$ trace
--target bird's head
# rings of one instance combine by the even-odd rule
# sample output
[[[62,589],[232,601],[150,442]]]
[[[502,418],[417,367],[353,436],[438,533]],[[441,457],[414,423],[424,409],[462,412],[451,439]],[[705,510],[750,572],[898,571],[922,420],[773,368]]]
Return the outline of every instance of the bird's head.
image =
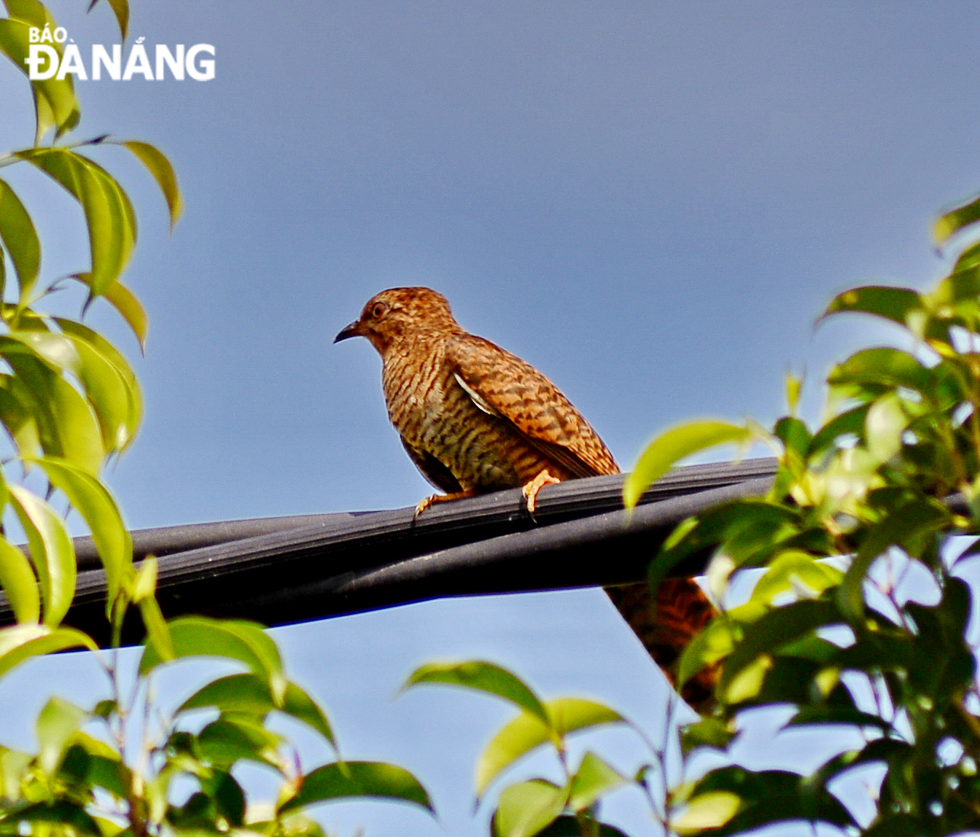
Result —
[[[461,328],[453,317],[448,302],[441,294],[424,287],[387,289],[374,296],[365,306],[359,319],[351,323],[339,332],[334,342],[357,336],[366,337],[383,356],[389,347],[397,344],[403,339],[416,337],[428,332],[445,334],[462,332]]]

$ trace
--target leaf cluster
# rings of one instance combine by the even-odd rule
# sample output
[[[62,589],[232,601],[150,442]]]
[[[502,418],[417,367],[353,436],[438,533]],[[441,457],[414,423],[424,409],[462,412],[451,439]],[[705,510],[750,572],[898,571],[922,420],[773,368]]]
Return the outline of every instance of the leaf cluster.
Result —
[[[825,420],[813,429],[794,414],[801,381],[788,379],[790,411],[768,431],[753,423],[697,422],[669,430],[648,448],[625,486],[628,504],[680,457],[717,443],[765,443],[778,455],[779,469],[768,495],[725,503],[684,522],[672,533],[650,566],[653,585],[694,552],[712,554],[707,576],[721,611],[685,651],[678,665],[680,683],[706,668],[717,672],[716,710],[684,730],[683,745],[689,754],[705,747],[724,751],[736,735],[743,712],[777,704],[793,708],[788,726],[800,729],[849,728],[864,745],[838,754],[809,775],[787,771],[755,771],[735,765],[716,768],[672,791],[673,827],[681,834],[735,835],[783,820],[820,822],[870,835],[947,835],[975,827],[980,818],[980,713],[975,644],[968,633],[973,593],[960,575],[962,565],[980,551],[980,514],[980,244],[966,242],[946,276],[927,292],[880,286],[856,287],[835,297],[822,318],[860,312],[889,322],[900,336],[897,346],[876,346],[859,351],[830,370]],[[871,822],[858,822],[834,793],[871,764],[885,771]],[[980,220],[980,198],[945,214],[935,226],[939,243]],[[754,573],[755,586],[746,603],[729,606],[731,583],[744,573]]]
[[[106,460],[127,450],[139,428],[143,406],[137,378],[121,351],[80,320],[93,301],[102,297],[122,316],[143,348],[149,323],[138,298],[120,281],[137,241],[137,218],[125,189],[90,153],[104,146],[123,147],[143,164],[164,193],[173,226],[181,213],[182,199],[171,163],[156,147],[141,141],[118,141],[106,136],[72,144],[66,139],[82,118],[71,76],[30,82],[37,120],[33,145],[0,156],[0,168],[27,166],[56,182],[79,204],[88,234],[90,262],[77,272],[45,285],[41,279],[42,246],[31,214],[7,179],[0,178],[0,421],[10,454],[0,463],[0,517],[16,518],[28,541],[23,550],[9,541],[0,525],[0,582],[18,622],[0,629],[0,675],[32,656],[74,648],[91,649],[108,679],[110,696],[87,709],[53,696],[37,716],[35,754],[0,747],[0,835],[123,837],[238,834],[323,837],[322,827],[305,812],[319,803],[356,797],[377,797],[410,803],[432,813],[430,797],[412,773],[392,764],[341,760],[333,730],[322,707],[285,673],[278,647],[258,624],[191,617],[165,620],[156,599],[157,563],[152,557],[134,566],[131,540],[115,500],[99,476]],[[76,556],[65,518],[74,509],[90,530],[107,579],[106,616],[112,626],[113,648],[104,653],[87,634],[62,625],[75,594]],[[168,715],[154,700],[152,684],[176,660],[201,656],[220,659],[240,671],[211,679]],[[37,0],[2,0],[8,16],[0,20],[0,51],[24,72],[31,28],[56,28],[48,9]],[[148,633],[137,676],[130,683],[118,672],[117,655],[123,619],[136,608]],[[322,741],[335,758],[306,771],[294,746],[270,723],[279,716],[304,726]],[[266,805],[250,802],[239,770],[245,764],[259,765],[278,779],[278,797]],[[80,283],[87,298],[78,319],[42,309],[66,283]],[[108,0],[124,39],[129,19],[128,0]],[[31,472],[47,487],[42,496],[28,487]]]
[[[646,764],[630,775],[619,771],[592,750],[586,751],[574,766],[569,753],[567,736],[608,724],[628,725],[646,743],[643,733],[620,714],[604,704],[584,698],[566,697],[544,700],[517,675],[493,663],[473,660],[460,662],[432,662],[419,667],[408,678],[403,689],[425,684],[439,684],[466,688],[503,699],[513,705],[519,712],[492,737],[477,761],[475,781],[476,803],[482,802],[493,783],[523,757],[544,747],[553,751],[561,778],[536,778],[508,785],[500,793],[491,821],[492,837],[624,837],[623,832],[598,818],[600,804],[604,797],[629,785],[642,791],[656,817],[660,817],[648,783],[650,774],[662,769],[663,754],[651,746],[656,763]]]

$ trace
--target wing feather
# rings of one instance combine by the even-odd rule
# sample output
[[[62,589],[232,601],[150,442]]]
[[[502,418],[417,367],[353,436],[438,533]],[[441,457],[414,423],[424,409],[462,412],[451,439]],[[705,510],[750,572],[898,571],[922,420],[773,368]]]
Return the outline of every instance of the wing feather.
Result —
[[[545,455],[577,477],[619,473],[618,468],[609,450],[584,418],[569,401],[542,373],[507,351],[482,338],[465,333],[452,338],[447,348],[447,360],[454,364],[456,379],[481,410],[504,417],[532,444]]]

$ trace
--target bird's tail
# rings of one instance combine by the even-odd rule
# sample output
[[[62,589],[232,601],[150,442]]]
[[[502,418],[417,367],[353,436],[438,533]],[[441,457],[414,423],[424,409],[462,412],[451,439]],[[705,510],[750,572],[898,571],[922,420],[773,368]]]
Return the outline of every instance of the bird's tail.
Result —
[[[607,588],[607,593],[615,606],[672,684],[676,686],[677,663],[683,651],[716,614],[716,610],[695,581],[687,578],[668,578],[661,582],[654,597],[646,582]],[[689,705],[701,714],[707,713],[714,704],[714,690],[718,677],[717,666],[702,671],[682,685],[680,695]]]

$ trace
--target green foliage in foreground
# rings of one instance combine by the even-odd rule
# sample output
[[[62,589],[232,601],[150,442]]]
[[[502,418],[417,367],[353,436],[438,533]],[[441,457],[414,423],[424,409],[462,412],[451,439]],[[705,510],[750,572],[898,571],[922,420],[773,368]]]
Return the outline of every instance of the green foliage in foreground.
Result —
[[[962,577],[980,548],[980,243],[964,247],[949,274],[927,293],[892,287],[859,287],[834,298],[824,317],[850,312],[869,314],[893,324],[901,335],[900,347],[876,346],[857,352],[830,370],[825,421],[814,429],[793,414],[800,382],[789,380],[790,412],[768,432],[751,423],[698,422],[671,430],[651,444],[625,486],[631,502],[678,457],[717,443],[763,441],[779,456],[779,470],[768,496],[725,503],[681,524],[650,566],[653,584],[692,552],[713,553],[707,577],[722,606],[720,614],[688,648],[680,661],[680,681],[711,665],[719,670],[716,711],[684,731],[683,744],[689,755],[704,747],[724,752],[747,710],[768,706],[792,707],[788,727],[833,730],[838,737],[864,744],[835,755],[810,775],[722,766],[673,790],[670,807],[681,810],[687,834],[735,835],[785,819],[820,822],[868,835],[948,835],[980,825],[980,697],[977,680],[977,637],[970,625],[974,594]],[[835,798],[859,777],[867,781],[869,765],[884,771],[872,820],[858,822]],[[980,199],[944,215],[935,227],[939,243],[980,219]],[[741,574],[764,568],[747,603],[727,607],[728,592]]]
[[[79,321],[46,309],[54,291],[69,282],[81,283],[88,297],[82,310],[102,298],[118,311],[143,347],[148,319],[138,299],[120,280],[135,247],[137,224],[130,198],[116,179],[88,153],[109,145],[125,148],[143,163],[165,196],[172,226],[181,213],[181,197],[171,163],[148,143],[101,138],[72,144],[63,141],[79,123],[81,111],[69,76],[30,83],[37,123],[33,145],[0,156],[0,168],[30,166],[54,180],[80,205],[87,228],[91,260],[81,271],[45,285],[41,281],[41,244],[30,212],[6,179],[0,177],[0,423],[7,435],[0,467],[0,517],[17,519],[27,538],[29,558],[0,532],[0,583],[19,624],[0,628],[0,675],[34,655],[88,647],[107,676],[109,697],[85,708],[53,696],[36,720],[37,753],[26,753],[0,746],[0,835],[45,837],[251,834],[323,837],[323,830],[305,811],[318,803],[358,797],[381,797],[433,810],[426,791],[408,771],[386,763],[332,760],[305,772],[295,748],[268,723],[282,715],[307,727],[335,757],[338,745],[324,710],[299,685],[287,679],[277,646],[258,624],[189,617],[166,622],[155,599],[156,563],[151,557],[134,567],[131,540],[114,499],[99,475],[106,460],[130,446],[142,417],[142,401],[135,375],[122,353],[101,335]],[[76,557],[65,519],[53,503],[78,513],[90,530],[107,578],[106,617],[112,626],[113,649],[101,652],[89,636],[62,624],[75,595]],[[211,680],[169,714],[152,700],[154,678],[166,677],[170,661],[199,656],[217,657],[232,672]],[[24,72],[31,28],[56,28],[48,10],[38,0],[2,0],[8,16],[0,19],[0,51]],[[119,674],[116,648],[125,614],[137,607],[148,634],[137,677],[130,681]],[[250,802],[238,776],[241,764],[261,765],[278,779],[276,798],[263,805]],[[124,38],[129,16],[128,0],[108,0]]]
[[[626,786],[635,786],[644,794],[655,817],[662,818],[648,783],[648,774],[663,766],[663,752],[649,744],[654,761],[630,775],[624,775],[595,753],[588,750],[574,767],[570,762],[566,736],[608,724],[626,724],[646,742],[644,734],[613,709],[594,701],[570,696],[544,701],[514,673],[486,661],[429,663],[413,671],[403,689],[424,684],[442,684],[475,690],[509,701],[519,712],[493,736],[476,762],[475,792],[478,804],[495,781],[518,760],[541,746],[553,750],[560,781],[542,778],[511,784],[502,790],[490,824],[493,837],[530,837],[540,834],[550,837],[625,837],[621,831],[599,820],[599,805],[603,797]]]
[[[683,775],[690,776],[705,753],[716,767],[667,789],[666,742],[630,777],[589,751],[576,768],[569,765],[565,735],[576,728],[558,721],[554,708],[569,698],[544,702],[517,676],[485,662],[431,664],[416,671],[407,684],[442,683],[479,690],[511,701],[520,713],[494,736],[477,763],[476,798],[515,761],[538,747],[553,747],[562,773],[559,781],[540,777],[504,788],[492,821],[493,837],[623,834],[599,818],[599,804],[606,795],[631,785],[645,790],[653,823],[661,833],[718,837],[747,834],[776,823],[819,824],[841,834],[908,837],[973,833],[980,825],[980,715],[974,594],[964,578],[980,551],[980,242],[965,245],[951,271],[928,293],[893,287],[858,287],[834,298],[823,318],[849,312],[873,315],[894,325],[901,338],[899,346],[876,346],[857,352],[830,370],[824,421],[813,429],[795,414],[802,381],[786,380],[790,411],[769,432],[757,424],[702,420],[668,430],[650,444],[623,488],[627,507],[682,458],[715,445],[764,443],[778,456],[779,470],[768,495],[725,503],[683,522],[666,541],[649,568],[653,586],[693,553],[711,556],[706,576],[721,610],[679,660],[679,683],[710,667],[718,673],[714,711],[682,729]],[[845,747],[811,772],[740,767],[729,753],[748,711],[767,707],[792,711],[785,728],[820,736],[824,730]],[[980,222],[980,199],[946,213],[935,226],[938,243]],[[855,794],[880,777],[872,815],[854,809]],[[588,702],[594,713],[581,728],[623,719],[608,707]],[[732,604],[733,591],[744,579],[753,583],[748,601]],[[658,797],[646,783],[651,776],[662,781]]]

